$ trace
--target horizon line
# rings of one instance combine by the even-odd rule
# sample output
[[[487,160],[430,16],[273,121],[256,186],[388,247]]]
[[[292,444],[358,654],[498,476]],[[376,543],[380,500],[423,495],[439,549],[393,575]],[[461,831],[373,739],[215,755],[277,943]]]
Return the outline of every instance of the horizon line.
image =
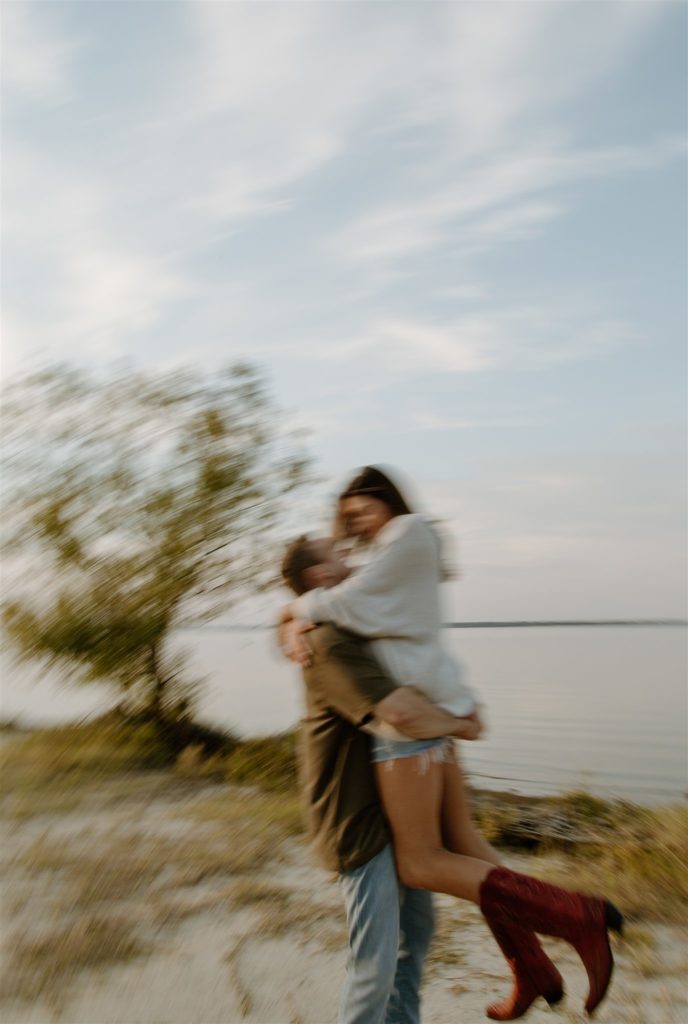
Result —
[[[455,621],[443,623],[441,628],[450,629],[479,628],[588,627],[622,627],[633,626],[656,627],[688,627],[688,619],[678,618],[642,618],[640,619],[574,619],[500,620],[479,620]],[[173,631],[190,630],[208,630],[225,632],[271,630],[276,628],[275,624],[240,624],[188,623],[174,627]]]

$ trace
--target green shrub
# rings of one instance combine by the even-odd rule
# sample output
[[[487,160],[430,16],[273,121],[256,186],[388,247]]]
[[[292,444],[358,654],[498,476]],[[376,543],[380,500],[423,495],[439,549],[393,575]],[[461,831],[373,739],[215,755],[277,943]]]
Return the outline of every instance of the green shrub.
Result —
[[[264,789],[274,791],[292,791],[296,785],[297,766],[296,761],[296,738],[293,732],[277,736],[246,740],[239,743],[225,761],[225,778],[231,782],[257,785]]]
[[[9,744],[0,754],[0,770],[3,791],[10,789],[30,789],[57,783],[82,782],[132,769],[161,768],[171,761],[170,750],[152,722],[131,722],[113,712],[100,718],[75,724],[37,730]]]
[[[599,829],[597,839],[573,846],[568,856],[555,867],[547,869],[547,878],[586,892],[603,894],[618,904],[624,913],[631,919],[684,922],[688,911],[688,809],[682,806],[658,808],[637,808],[633,820],[628,815],[629,805],[625,805],[613,829],[608,823]]]

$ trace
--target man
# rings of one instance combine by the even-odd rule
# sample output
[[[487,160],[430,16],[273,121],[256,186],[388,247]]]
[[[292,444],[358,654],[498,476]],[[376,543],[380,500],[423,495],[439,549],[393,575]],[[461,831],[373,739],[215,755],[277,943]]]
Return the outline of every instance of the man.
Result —
[[[423,739],[446,735],[476,738],[481,729],[478,720],[458,718],[431,703],[423,694],[408,686],[400,686],[387,676],[363,639],[326,623],[305,633],[297,623],[283,623],[279,630],[283,648],[302,664],[306,691],[306,714],[301,726],[300,779],[306,802],[309,837],[321,866],[337,872],[345,900],[349,937],[349,955],[346,980],[340,1002],[339,1024],[419,1024],[422,969],[434,927],[431,893],[399,884],[396,873],[390,836],[378,798],[369,752],[369,736],[361,728],[375,716],[409,738]],[[297,595],[317,586],[333,586],[349,574],[329,537],[309,540],[305,535],[288,547],[282,566],[283,578]]]

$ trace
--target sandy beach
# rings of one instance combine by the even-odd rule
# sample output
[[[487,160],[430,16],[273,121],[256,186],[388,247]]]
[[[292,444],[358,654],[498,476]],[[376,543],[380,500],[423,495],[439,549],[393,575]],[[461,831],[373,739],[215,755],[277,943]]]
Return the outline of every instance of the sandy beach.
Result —
[[[280,825],[282,797],[224,783],[194,784],[162,772],[146,772],[108,781],[83,794],[75,807],[25,817],[9,804],[3,847],[3,945],[5,966],[1,1011],[5,1024],[334,1024],[345,967],[346,932],[336,880],[314,867],[302,838]],[[505,964],[475,907],[440,895],[437,899],[438,926],[424,991],[424,1024],[479,1024],[487,1001],[510,987]],[[617,969],[611,993],[595,1017],[603,1024],[678,1024],[688,1019],[685,967],[686,935],[677,926],[641,924],[629,927],[628,938],[616,944]],[[530,1012],[529,1021],[582,1021],[586,979],[577,958],[566,945],[553,940],[547,945],[565,977],[569,996],[555,1015],[544,1003]],[[520,854],[505,857],[510,866],[528,870],[534,858]]]

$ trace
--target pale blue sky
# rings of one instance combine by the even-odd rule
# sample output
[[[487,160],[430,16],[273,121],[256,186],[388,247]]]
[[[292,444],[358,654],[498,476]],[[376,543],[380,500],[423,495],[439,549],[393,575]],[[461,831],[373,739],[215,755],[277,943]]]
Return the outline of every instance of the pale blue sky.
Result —
[[[319,470],[333,482],[367,461],[400,466],[422,492],[426,506],[452,522],[466,576],[448,598],[451,617],[554,615],[679,615],[685,613],[686,5],[672,2],[398,3],[53,3],[4,3],[4,177],[3,374],[38,356],[98,362],[122,356],[159,368],[191,361],[210,368],[247,355],[269,368],[275,396],[312,435]],[[324,519],[324,497],[308,506]]]

